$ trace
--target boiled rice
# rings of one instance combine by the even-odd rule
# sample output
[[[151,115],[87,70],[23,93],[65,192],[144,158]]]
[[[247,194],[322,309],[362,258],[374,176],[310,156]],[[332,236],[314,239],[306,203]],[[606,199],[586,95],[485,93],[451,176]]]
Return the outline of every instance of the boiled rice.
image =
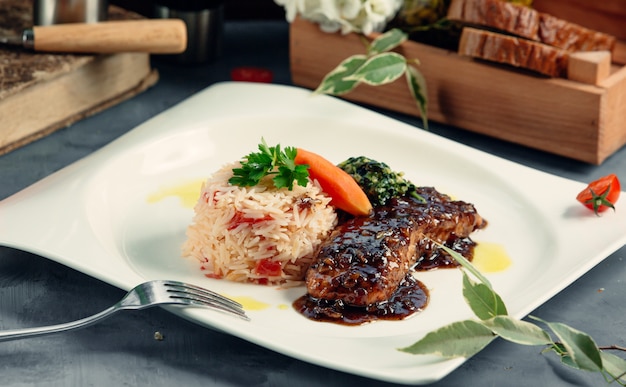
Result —
[[[182,247],[183,256],[196,258],[209,276],[240,282],[252,282],[266,284],[296,285],[301,283],[306,271],[313,259],[313,254],[320,243],[327,236],[337,223],[337,215],[327,196],[316,181],[310,181],[306,187],[294,185],[293,190],[275,188],[268,177],[255,187],[240,187],[229,184],[228,180],[233,176],[232,169],[241,165],[237,162],[225,166],[214,174],[203,184],[199,198],[194,208],[195,215],[187,230],[187,239]],[[280,272],[275,275],[257,271],[258,263],[263,260],[280,263]]]

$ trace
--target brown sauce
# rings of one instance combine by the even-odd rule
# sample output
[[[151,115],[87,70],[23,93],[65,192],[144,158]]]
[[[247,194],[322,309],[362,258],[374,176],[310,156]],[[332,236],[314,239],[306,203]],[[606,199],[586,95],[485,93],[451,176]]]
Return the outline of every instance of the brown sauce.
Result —
[[[414,267],[414,270],[419,271],[428,271],[437,269],[454,268],[458,267],[459,265],[455,259],[442,249],[433,248],[429,246],[428,250],[430,254],[425,254],[420,257]],[[456,238],[445,243],[446,247],[450,248],[464,257],[468,260],[472,262],[474,249],[476,243],[468,237],[469,238]]]
[[[425,285],[413,276],[413,271],[426,271],[438,269],[455,268],[459,265],[454,258],[441,249],[427,247],[428,253],[420,257],[413,268],[401,283],[396,291],[389,300],[366,307],[357,307],[348,305],[341,301],[321,299],[317,299],[307,294],[294,301],[293,308],[304,316],[312,320],[353,326],[380,320],[402,320],[425,309],[429,301],[429,293]],[[457,238],[444,244],[471,261],[476,243],[469,238]]]
[[[426,287],[410,273],[409,273],[389,300],[364,307],[351,306],[339,301],[320,299],[315,299],[307,294],[294,301],[293,306],[299,313],[312,320],[335,323],[343,325],[358,325],[379,320],[402,320],[422,310],[427,306],[429,299],[428,291]]]

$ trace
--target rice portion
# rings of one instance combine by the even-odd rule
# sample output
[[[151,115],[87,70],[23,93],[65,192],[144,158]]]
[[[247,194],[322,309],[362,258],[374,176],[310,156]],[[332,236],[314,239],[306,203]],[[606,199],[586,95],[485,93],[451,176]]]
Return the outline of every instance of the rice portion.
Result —
[[[255,187],[240,187],[229,184],[228,180],[233,176],[232,169],[239,167],[241,163],[237,162],[225,166],[214,174],[203,184],[199,198],[194,208],[195,215],[187,230],[187,238],[182,248],[182,256],[195,258],[201,262],[201,268],[207,271],[207,276],[241,282],[250,282],[266,284],[296,285],[302,283],[305,273],[312,261],[315,250],[337,223],[337,215],[327,196],[315,180],[304,187],[294,184],[293,190],[275,188],[269,177]]]

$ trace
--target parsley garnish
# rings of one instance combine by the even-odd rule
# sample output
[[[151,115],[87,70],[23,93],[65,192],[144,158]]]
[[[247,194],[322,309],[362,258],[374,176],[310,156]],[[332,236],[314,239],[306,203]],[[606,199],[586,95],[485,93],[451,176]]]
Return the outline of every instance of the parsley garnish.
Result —
[[[279,144],[273,147],[269,147],[263,138],[258,146],[259,152],[252,152],[241,160],[242,168],[233,168],[233,176],[229,180],[230,184],[241,186],[254,186],[258,184],[263,177],[270,175],[276,175],[272,178],[275,188],[286,188],[291,191],[295,180],[299,186],[306,186],[308,182],[308,165],[296,165],[294,161],[297,153],[297,149],[293,147],[286,147],[282,152]]]

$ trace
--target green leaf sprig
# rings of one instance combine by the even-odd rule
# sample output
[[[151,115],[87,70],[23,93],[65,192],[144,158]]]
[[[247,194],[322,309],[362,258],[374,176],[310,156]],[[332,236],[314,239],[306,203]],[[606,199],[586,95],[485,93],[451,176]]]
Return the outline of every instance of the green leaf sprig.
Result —
[[[273,180],[275,188],[286,188],[292,191],[294,182],[301,186],[306,186],[308,182],[308,178],[309,174],[307,165],[295,165],[295,159],[298,149],[291,147],[286,147],[282,151],[279,143],[271,148],[262,137],[261,142],[258,146],[259,152],[253,152],[249,154],[241,160],[241,168],[233,168],[233,177],[229,178],[229,183],[238,186],[256,186],[265,176],[274,175]]]
[[[626,351],[626,348],[615,346],[599,348],[590,336],[563,323],[548,322],[533,316],[528,317],[546,326],[558,338],[554,341],[550,332],[531,322],[518,320],[508,315],[506,307],[487,279],[464,257],[451,249],[435,242],[440,247],[453,257],[462,266],[463,278],[463,293],[465,300],[478,319],[455,322],[426,334],[422,339],[407,347],[398,350],[413,354],[433,354],[448,358],[469,357],[477,353],[497,337],[522,345],[545,346],[544,352],[555,352],[560,358],[562,363],[576,369],[601,373],[607,383],[615,382],[626,387],[626,360],[607,351],[609,350]],[[478,281],[473,280],[467,275],[469,271]]]
[[[419,65],[419,60],[407,60],[403,55],[390,51],[400,45],[408,39],[408,35],[399,29],[395,28],[380,35],[370,43],[365,41],[367,55],[359,54],[348,57],[326,75],[314,93],[320,94],[341,95],[349,93],[362,83],[373,86],[378,86],[390,83],[405,75],[411,95],[415,100],[421,116],[424,128],[428,129],[427,108],[427,95],[426,82],[423,76],[412,64]]]

